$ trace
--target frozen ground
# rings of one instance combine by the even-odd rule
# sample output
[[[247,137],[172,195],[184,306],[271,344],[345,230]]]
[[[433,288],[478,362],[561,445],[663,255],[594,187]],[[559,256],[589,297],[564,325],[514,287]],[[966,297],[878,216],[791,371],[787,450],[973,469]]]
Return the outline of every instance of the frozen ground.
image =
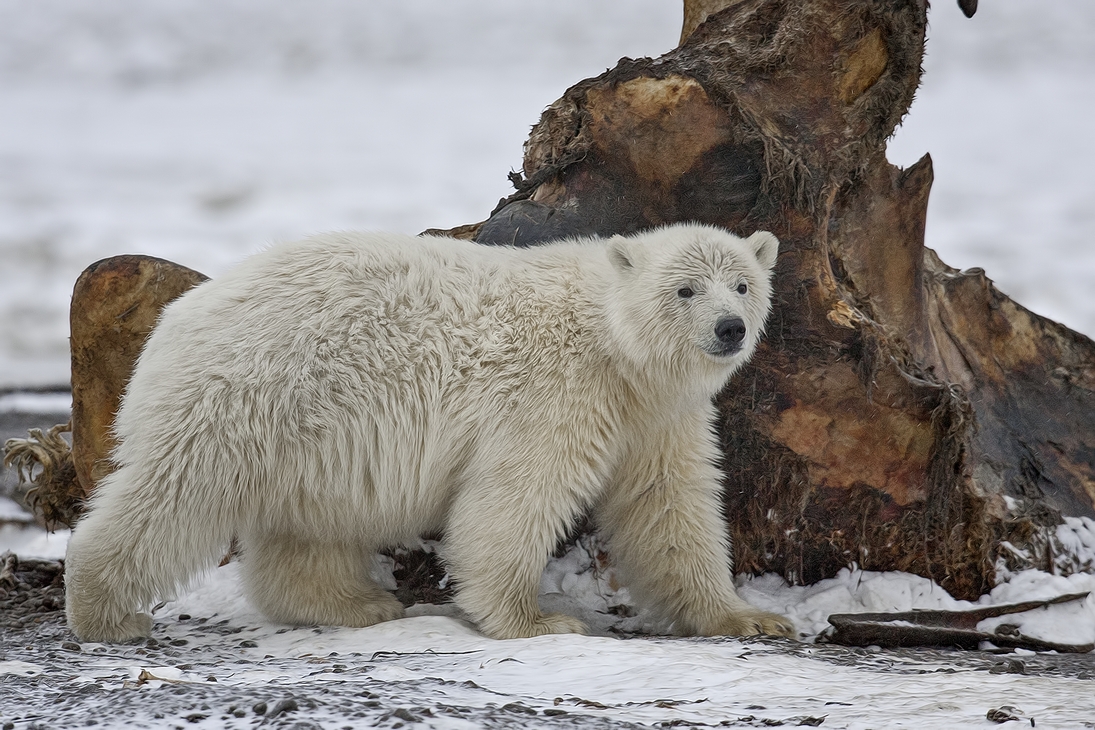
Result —
[[[620,55],[656,55],[675,44],[680,10],[675,0],[458,0],[316,0],[312,3],[180,0],[0,1],[0,390],[67,381],[67,296],[80,269],[98,258],[128,251],[164,256],[213,275],[268,241],[337,227],[414,231],[480,220],[508,190],[504,173],[517,166],[527,129],[567,85],[612,66]],[[364,630],[289,628],[268,624],[241,597],[232,564],[157,614],[154,642],[126,646],[78,645],[53,611],[32,624],[0,628],[0,722],[19,728],[100,727],[629,727],[655,724],[757,726],[818,722],[824,727],[990,727],[986,711],[1003,706],[1040,728],[1095,725],[1095,656],[853,650],[810,643],[830,613],[963,607],[932,583],[911,575],[851,572],[809,588],[789,587],[770,575],[742,582],[742,592],[757,605],[792,616],[804,642],[622,638],[609,629],[651,628],[642,615],[620,619],[608,606],[627,603],[626,592],[612,592],[608,575],[579,550],[552,564],[543,579],[543,600],[587,616],[600,634],[504,642],[485,640],[446,608],[418,608],[416,617]],[[936,169],[927,240],[952,266],[980,266],[1020,303],[1095,335],[1095,235],[1095,151],[1090,122],[1095,104],[1095,5],[1086,0],[992,0],[969,22],[947,0],[935,3],[925,84],[889,155],[902,166],[931,151]],[[1076,643],[1095,639],[1095,599],[1025,615],[1024,630],[1047,639]],[[24,558],[61,556],[66,535],[40,532],[12,503],[0,501],[0,552],[12,549]],[[1095,578],[1028,572],[1010,578],[980,603],[1008,602],[1094,589]],[[25,432],[29,410],[47,427],[63,416],[64,403],[0,396],[0,436]],[[1078,553],[1095,556],[1091,522],[1063,527]]]
[[[503,642],[484,639],[449,606],[417,606],[409,619],[365,629],[291,628],[269,623],[241,596],[236,563],[216,570],[198,587],[157,611],[153,642],[115,647],[74,641],[58,611],[30,612],[3,597],[8,585],[0,576],[0,721],[15,728],[122,727],[144,728],[217,727],[356,728],[360,727],[511,728],[617,728],[658,725],[750,727],[818,722],[829,728],[991,727],[985,713],[1009,705],[1008,713],[1043,728],[1079,728],[1095,721],[1095,655],[853,649],[813,643],[831,614],[938,608],[952,610],[1095,591],[1095,575],[1060,577],[1037,571],[1014,574],[975,604],[955,600],[931,581],[907,574],[849,571],[810,587],[788,586],[777,576],[739,577],[740,593],[757,606],[790,616],[801,641],[657,638],[664,628],[633,608],[626,589],[615,590],[611,567],[593,560],[597,548],[586,541],[550,563],[541,580],[541,603],[580,616],[595,629],[592,637],[563,636]],[[991,632],[1002,620],[1019,625],[1023,634],[1061,643],[1095,642],[1095,596],[1084,601],[982,622],[978,628]],[[46,533],[13,501],[0,497],[0,572],[6,550],[24,559],[63,557],[68,532]],[[46,426],[65,419],[66,398],[55,395],[0,396],[0,439],[23,434],[29,425]],[[1058,529],[1058,537],[1079,563],[1095,561],[1095,521],[1072,519]],[[391,586],[390,561],[377,561],[377,578]]]
[[[800,629],[803,641],[663,638],[633,635],[634,629],[657,630],[642,614],[622,619],[609,606],[629,605],[626,590],[613,591],[611,569],[597,564],[581,544],[547,566],[541,585],[541,603],[582,616],[594,627],[596,636],[553,636],[511,641],[486,640],[448,606],[413,606],[409,618],[364,629],[285,627],[267,622],[241,595],[236,563],[218,569],[202,585],[157,611],[153,640],[135,645],[113,646],[74,641],[56,612],[43,614],[39,622],[5,628],[0,637],[0,720],[19,728],[80,727],[92,720],[107,727],[400,727],[577,727],[822,725],[831,728],[935,728],[990,727],[986,712],[1008,705],[1010,714],[1043,728],[1082,728],[1095,721],[1095,654],[1078,655],[854,649],[810,643],[830,612],[968,608],[928,581],[909,575],[849,571],[809,588],[789,587],[773,575],[739,582],[742,593],[758,606],[787,613]],[[1031,612],[1016,619],[1025,632],[1072,643],[1095,639],[1095,597],[1082,603]],[[980,602],[988,604],[1095,589],[1095,576],[1056,577],[1030,570],[1014,577]],[[19,543],[22,555],[61,556],[66,534],[46,535],[26,526],[0,534],[0,543]],[[1086,523],[1085,536],[1095,553],[1095,523]]]
[[[599,551],[586,539],[547,567],[541,581],[541,604],[582,617],[595,630],[593,637],[561,636],[498,642],[483,638],[450,606],[415,606],[407,619],[365,629],[291,628],[267,622],[242,596],[235,562],[216,570],[201,585],[157,610],[153,641],[120,647],[76,642],[57,611],[32,612],[4,600],[7,584],[0,577],[0,722],[22,729],[99,726],[140,728],[217,727],[355,728],[359,727],[508,728],[616,728],[650,726],[748,727],[821,722],[825,728],[955,728],[992,726],[985,713],[1008,705],[1007,713],[1046,728],[1080,728],[1095,722],[1095,653],[1072,655],[946,651],[854,649],[814,643],[832,613],[907,611],[916,608],[961,609],[1095,591],[1095,575],[1054,576],[1037,570],[1013,574],[975,604],[956,600],[930,581],[909,574],[848,571],[810,587],[788,586],[779,576],[739,577],[740,594],[759,607],[782,613],[794,620],[800,641],[658,638],[665,628],[633,608],[626,589],[616,589],[612,568],[590,557]],[[978,628],[990,632],[1003,621],[1016,624],[1024,635],[1072,645],[1095,642],[1095,596],[1086,600],[982,622]],[[63,557],[68,532],[45,533],[14,501],[0,497],[0,554],[12,550],[23,559]],[[65,399],[57,395],[0,396],[0,439],[64,419]],[[1095,521],[1071,518],[1057,533],[1079,563],[1095,561]],[[394,588],[390,560],[377,560],[378,580]]]
[[[520,165],[521,145],[538,114],[569,85],[611,67],[620,56],[658,55],[675,45],[680,15],[679,0],[459,0],[318,0],[309,3],[188,0],[102,0],[95,2],[0,0],[0,302],[0,387],[62,385],[67,379],[67,301],[73,282],[87,263],[122,252],[160,255],[213,275],[270,241],[338,227],[418,231],[481,220],[509,189],[506,172]],[[891,159],[904,166],[931,151],[937,171],[926,238],[948,263],[962,268],[980,266],[1019,302],[1088,334],[1095,334],[1095,245],[1095,178],[1088,169],[1095,159],[1091,121],[1095,106],[1095,7],[1089,0],[992,0],[968,21],[946,0],[934,7],[925,81],[908,120],[891,144]]]

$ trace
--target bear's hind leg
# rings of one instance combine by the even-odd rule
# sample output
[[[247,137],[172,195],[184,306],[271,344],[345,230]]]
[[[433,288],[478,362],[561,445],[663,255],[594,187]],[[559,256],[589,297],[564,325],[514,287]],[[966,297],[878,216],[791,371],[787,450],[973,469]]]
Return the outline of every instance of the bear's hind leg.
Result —
[[[146,550],[132,547],[137,543],[128,539],[127,531],[114,523],[106,510],[94,510],[82,517],[70,538],[65,563],[66,615],[68,626],[79,639],[85,641],[121,642],[150,636],[152,627],[152,616],[144,612],[153,598],[153,592],[146,587],[152,576],[138,577],[143,571],[139,565]]]
[[[229,542],[231,512],[227,509],[203,509],[194,503],[201,493],[179,488],[177,483],[148,476],[139,466],[123,466],[103,479],[87,513],[79,520],[69,540],[65,562],[66,614],[69,627],[83,641],[120,642],[149,636],[153,618],[146,612],[156,599],[170,599],[180,587],[187,585],[195,574],[213,566]],[[210,511],[220,519],[209,519]]]
[[[361,627],[403,617],[404,607],[394,596],[377,585],[368,574],[373,551],[346,542],[317,542],[281,533],[277,534],[249,535],[241,540],[241,567],[249,598],[267,617],[276,622],[297,625],[326,625]]]

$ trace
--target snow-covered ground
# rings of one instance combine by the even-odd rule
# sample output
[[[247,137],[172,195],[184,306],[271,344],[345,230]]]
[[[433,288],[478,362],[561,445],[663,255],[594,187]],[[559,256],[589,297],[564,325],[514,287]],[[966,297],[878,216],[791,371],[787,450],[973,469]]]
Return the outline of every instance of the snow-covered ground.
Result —
[[[0,390],[67,381],[67,298],[78,272],[98,258],[124,252],[160,255],[213,275],[270,241],[333,228],[374,228],[412,232],[480,220],[509,189],[504,173],[520,165],[521,143],[542,109],[572,83],[613,66],[619,56],[657,55],[675,45],[681,11],[676,0],[369,0],[265,0],[97,0],[0,0]],[[1071,673],[996,674],[992,658],[954,654],[842,650],[810,643],[830,613],[968,607],[921,577],[850,571],[811,587],[791,587],[772,575],[741,581],[741,592],[756,605],[790,615],[806,642],[617,638],[609,628],[651,628],[642,615],[621,619],[606,609],[628,600],[584,551],[576,549],[545,571],[542,601],[585,615],[599,634],[504,642],[486,640],[445,607],[419,607],[414,618],[361,630],[276,627],[265,620],[241,597],[234,563],[158,612],[153,645],[116,647],[75,643],[53,618],[31,635],[0,630],[0,720],[20,728],[84,726],[309,727],[620,727],[672,722],[739,726],[822,721],[824,727],[987,727],[986,711],[1006,705],[1043,727],[1076,728],[1093,722],[1094,661]],[[892,161],[905,166],[931,151],[936,169],[927,240],[954,267],[980,266],[1017,301],[1090,335],[1095,333],[1095,180],[1087,168],[1095,162],[1095,2],[992,0],[967,21],[949,1],[934,6],[925,85],[889,150]],[[1018,619],[1026,633],[1067,644],[1095,641],[1095,598],[1035,612]],[[63,555],[66,537],[29,526],[14,503],[0,501],[0,548],[26,557]],[[1028,571],[1008,578],[981,605],[1095,590],[1095,578]],[[1095,523],[1079,520],[1062,527],[1061,542],[1095,560]],[[64,402],[0,395],[0,412],[63,410]]]
[[[252,708],[262,701],[267,715],[282,701],[295,706],[281,718],[286,727],[396,726],[451,728],[494,727],[626,727],[672,723],[703,727],[816,724],[834,728],[951,728],[992,726],[985,713],[1006,705],[1016,717],[1033,718],[1039,728],[1079,728],[1092,721],[1095,655],[1066,671],[1026,651],[1004,657],[959,652],[852,650],[810,643],[830,613],[935,608],[959,610],[976,605],[955,600],[928,580],[905,574],[849,571],[810,587],[790,587],[774,576],[738,580],[741,593],[757,606],[786,613],[797,625],[804,641],[661,638],[647,635],[622,638],[612,631],[659,628],[642,615],[620,619],[610,606],[630,603],[625,590],[613,591],[611,569],[590,558],[590,544],[582,542],[550,563],[541,581],[541,604],[584,617],[594,628],[595,636],[552,636],[500,642],[483,637],[450,606],[415,606],[409,618],[364,629],[287,627],[270,623],[242,597],[236,562],[217,569],[201,585],[157,611],[153,642],[115,647],[74,641],[53,617],[51,633],[40,630],[30,645],[24,633],[0,643],[0,721],[44,721],[43,727],[83,726],[89,718],[109,727],[174,727],[187,718],[200,727],[251,727],[265,718]],[[1095,596],[1082,601],[1006,618],[1028,634],[1073,643],[1095,641]],[[1014,576],[977,605],[1011,602],[1095,590],[1095,575],[1059,577],[1031,570]],[[46,537],[36,527],[0,532],[0,543],[16,543],[21,555],[61,556],[68,536],[63,532]],[[1088,520],[1080,531],[1095,556],[1095,524]],[[392,581],[385,562],[377,562],[377,578]],[[1002,619],[989,619],[980,626],[989,631]]]
[[[117,646],[75,642],[56,611],[28,628],[8,627],[4,607],[0,605],[0,724],[11,722],[17,729],[82,727],[92,720],[105,727],[158,728],[190,727],[362,727],[503,728],[519,727],[618,728],[685,722],[700,727],[815,723],[832,728],[990,727],[986,712],[1008,706],[1007,713],[1046,728],[1079,728],[1094,720],[1095,654],[1069,656],[916,650],[849,649],[814,643],[831,614],[936,609],[957,610],[1095,591],[1095,575],[1057,576],[1034,570],[1011,575],[976,603],[955,600],[931,581],[903,573],[871,573],[850,568],[813,586],[788,586],[779,576],[738,577],[739,592],[756,606],[785,614],[795,622],[800,641],[658,638],[665,629],[633,606],[626,588],[616,589],[612,568],[591,556],[602,554],[588,537],[548,564],[541,581],[541,604],[582,617],[595,631],[592,637],[558,636],[516,641],[492,641],[477,634],[452,606],[415,606],[407,619],[364,629],[288,627],[270,623],[251,606],[241,592],[237,563],[229,563],[159,610],[151,643]],[[983,621],[978,628],[990,633],[1002,622],[1018,625],[1022,634],[1060,643],[1095,643],[1095,596],[1084,600]],[[62,558],[69,533],[45,533],[14,501],[0,497],[0,564],[5,550],[27,558]],[[1058,543],[1069,548],[1078,564],[1095,562],[1095,520],[1070,519],[1058,528]],[[55,394],[0,396],[0,415],[61,410],[67,404]],[[378,559],[374,573],[382,583],[394,588],[390,559]]]

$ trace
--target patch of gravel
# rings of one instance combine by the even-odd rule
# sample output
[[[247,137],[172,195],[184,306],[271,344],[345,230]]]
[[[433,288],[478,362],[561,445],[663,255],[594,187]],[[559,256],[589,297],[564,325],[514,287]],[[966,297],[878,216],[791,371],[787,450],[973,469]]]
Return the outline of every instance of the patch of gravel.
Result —
[[[594,730],[625,730],[645,726],[563,710],[539,710],[509,701],[469,682],[456,683],[438,679],[387,681],[364,676],[385,660],[371,661],[366,657],[329,658],[318,663],[312,678],[279,678],[279,666],[291,677],[298,659],[271,659],[262,663],[272,678],[258,685],[246,686],[215,682],[214,674],[223,673],[226,667],[205,649],[198,660],[185,648],[153,638],[141,643],[107,646],[78,644],[64,625],[63,612],[24,614],[31,619],[0,633],[0,662],[26,663],[24,673],[8,673],[0,683],[0,726],[32,730],[97,726],[117,728],[181,727],[320,729],[325,728],[476,727],[494,729],[525,727]],[[100,682],[105,667],[126,664],[175,667],[194,677],[208,673],[207,682],[162,680],[139,676],[127,681]],[[465,696],[492,695],[475,707],[445,700],[450,696]],[[250,662],[232,654],[236,641],[224,641],[225,659],[237,664]],[[345,673],[346,682],[331,678]]]
[[[64,611],[63,561],[55,561],[20,558],[12,552],[0,553],[0,629],[6,630],[23,628],[31,624],[39,623],[54,615]]]

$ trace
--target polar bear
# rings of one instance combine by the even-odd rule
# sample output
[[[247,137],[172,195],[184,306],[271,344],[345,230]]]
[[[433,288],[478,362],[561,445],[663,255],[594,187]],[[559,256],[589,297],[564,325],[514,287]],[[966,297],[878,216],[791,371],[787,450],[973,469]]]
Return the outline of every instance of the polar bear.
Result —
[[[366,575],[374,552],[430,532],[443,532],[444,558],[457,584],[456,602],[488,637],[509,638],[586,630],[576,617],[541,612],[537,600],[538,579],[556,542],[586,509],[592,512],[633,595],[687,635],[791,634],[793,626],[782,617],[755,609],[735,594],[721,504],[712,397],[753,353],[768,314],[778,241],[767,231],[742,239],[720,229],[687,223],[611,239],[568,240],[530,248],[491,247],[451,238],[340,232],[271,247],[169,304],[145,345],[116,418],[115,472],[103,479],[71,537],[66,558],[67,617],[70,628],[83,640],[124,641],[151,633],[150,605],[173,594],[217,560],[237,535],[245,590],[253,604],[276,623],[364,626],[402,616],[402,605]]]

